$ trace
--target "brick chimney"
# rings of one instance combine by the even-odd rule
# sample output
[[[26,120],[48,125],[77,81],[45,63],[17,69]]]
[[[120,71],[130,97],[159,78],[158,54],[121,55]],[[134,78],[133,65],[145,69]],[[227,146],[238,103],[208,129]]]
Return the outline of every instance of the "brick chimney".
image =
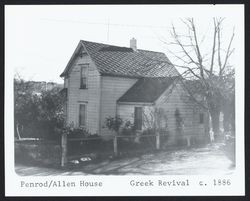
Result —
[[[134,49],[133,50],[133,51],[137,51],[137,42],[135,38],[132,38],[130,41],[130,48]]]

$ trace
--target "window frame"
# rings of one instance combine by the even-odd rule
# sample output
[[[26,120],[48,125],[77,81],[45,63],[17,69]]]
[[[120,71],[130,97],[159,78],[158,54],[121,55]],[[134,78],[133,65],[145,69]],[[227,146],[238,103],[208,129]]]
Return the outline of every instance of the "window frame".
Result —
[[[88,89],[88,75],[89,67],[89,63],[85,63],[83,64],[79,64],[80,68],[80,87],[78,88],[83,89]],[[82,81],[84,77],[86,80],[85,87],[83,87],[83,83]],[[86,73],[84,74],[86,74],[83,78],[83,71],[84,67],[86,69]]]
[[[79,127],[81,127],[86,128],[87,126],[87,104],[85,103],[79,103],[78,106],[79,104],[78,109],[78,123]],[[81,106],[84,106],[85,111],[84,112],[85,122],[84,120],[84,125],[81,124]]]

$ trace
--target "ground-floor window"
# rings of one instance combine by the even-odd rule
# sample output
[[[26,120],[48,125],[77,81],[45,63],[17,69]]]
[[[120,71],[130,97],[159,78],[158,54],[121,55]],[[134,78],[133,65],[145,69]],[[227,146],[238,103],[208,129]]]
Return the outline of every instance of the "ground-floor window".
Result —
[[[135,107],[134,114],[134,121],[135,129],[138,130],[142,130],[142,107]]]
[[[79,107],[79,126],[84,126],[85,128],[86,124],[86,104],[80,104]]]

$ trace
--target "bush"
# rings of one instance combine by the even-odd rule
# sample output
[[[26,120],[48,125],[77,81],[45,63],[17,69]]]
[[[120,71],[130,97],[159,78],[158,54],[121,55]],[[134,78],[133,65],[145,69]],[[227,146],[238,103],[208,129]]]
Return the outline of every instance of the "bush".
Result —
[[[116,116],[114,117],[110,117],[106,118],[106,122],[105,123],[107,128],[112,131],[116,132],[118,134],[119,131],[121,126],[123,123],[123,121],[120,117]]]
[[[68,141],[68,154],[71,155],[78,155],[94,153],[100,153],[109,152],[113,152],[113,140],[104,140],[99,136],[92,135],[86,138],[90,139],[88,140],[70,141]],[[97,138],[98,139],[93,139],[93,138]]]
[[[112,147],[113,143],[111,139],[111,142],[104,141],[98,134],[91,134],[86,128],[80,127],[76,127],[72,124],[63,127],[60,131],[61,134],[66,134],[68,138],[68,154],[70,155],[74,155],[91,153],[102,152],[106,150],[112,150]],[[72,142],[71,139],[75,139]]]
[[[15,142],[15,162],[18,163],[28,165],[26,164],[35,165],[50,165],[48,164],[54,165],[58,165],[60,164],[61,150],[60,145],[53,142],[44,141],[38,140],[40,141],[27,141]]]
[[[78,127],[76,128],[70,129],[68,133],[68,137],[71,138],[82,138],[90,136],[91,134],[86,128]]]
[[[65,97],[59,93],[61,89],[57,87],[47,91],[42,91],[40,95],[33,94],[34,90],[34,86],[29,82],[27,82],[21,79],[14,79],[14,107],[15,129],[15,137],[27,137],[38,138],[53,139],[58,138],[57,133],[57,128],[62,128],[64,124],[64,119],[63,108]]]
[[[134,124],[133,125],[130,121],[126,121],[126,122],[122,128],[121,133],[123,135],[129,135],[127,136],[135,135],[136,134],[136,130]]]

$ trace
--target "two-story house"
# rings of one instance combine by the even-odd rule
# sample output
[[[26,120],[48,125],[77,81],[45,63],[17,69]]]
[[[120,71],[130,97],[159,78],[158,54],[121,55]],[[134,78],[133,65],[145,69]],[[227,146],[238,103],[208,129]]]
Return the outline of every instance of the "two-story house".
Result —
[[[85,127],[92,133],[103,135],[110,134],[110,132],[105,126],[106,117],[120,116],[124,120],[128,120],[135,124],[137,130],[141,130],[146,129],[144,113],[146,114],[156,108],[163,108],[167,117],[167,128],[173,136],[175,133],[177,121],[176,113],[181,116],[183,129],[186,133],[199,136],[205,136],[207,115],[204,111],[187,98],[187,93],[180,78],[180,75],[164,53],[145,50],[137,49],[136,45],[136,41],[134,38],[130,40],[130,47],[122,47],[86,41],[81,40],[77,46],[65,69],[61,75],[64,79],[64,86],[67,91],[67,106],[66,117],[68,123],[74,123],[75,126],[81,126]]]

